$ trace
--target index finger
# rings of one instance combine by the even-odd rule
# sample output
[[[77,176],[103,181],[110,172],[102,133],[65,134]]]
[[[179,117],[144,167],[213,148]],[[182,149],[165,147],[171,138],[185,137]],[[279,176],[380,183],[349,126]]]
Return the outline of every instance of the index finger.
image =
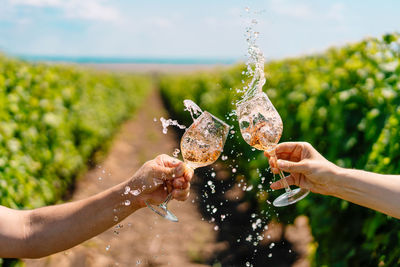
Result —
[[[178,166],[178,165],[182,163],[183,162],[175,158],[165,154],[163,154],[158,156],[159,159],[163,165],[164,166],[169,168],[173,168]]]
[[[292,151],[291,148],[289,146],[285,146],[279,149],[277,148],[271,152],[265,151],[264,150],[264,154],[268,159],[275,158],[284,158],[286,159],[293,153],[294,149]]]
[[[298,145],[298,143],[296,142],[285,142],[277,144],[277,145],[275,149],[275,153],[277,154],[282,153],[289,153],[289,154],[294,152]]]

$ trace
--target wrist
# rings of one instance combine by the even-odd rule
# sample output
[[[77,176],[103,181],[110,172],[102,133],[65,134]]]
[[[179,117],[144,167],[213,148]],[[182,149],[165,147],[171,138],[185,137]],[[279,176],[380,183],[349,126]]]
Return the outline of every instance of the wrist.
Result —
[[[329,190],[328,195],[334,196],[335,197],[339,197],[343,188],[343,185],[345,185],[345,178],[346,169],[342,167],[340,167],[334,164],[331,165],[333,165],[330,172],[329,178],[329,182],[328,186]]]
[[[147,183],[139,176],[134,176],[128,183],[128,188],[125,189],[126,192],[129,188],[129,195],[131,200],[135,205],[139,209],[147,206],[146,201],[147,203],[151,202],[151,197],[153,189],[150,188],[154,185],[148,186],[149,185],[146,186]]]
[[[142,191],[141,186],[138,182],[133,179],[132,179],[125,183],[124,182],[122,196],[123,202],[125,206],[128,206],[134,210],[134,211],[142,208],[146,206],[143,199],[141,189]]]

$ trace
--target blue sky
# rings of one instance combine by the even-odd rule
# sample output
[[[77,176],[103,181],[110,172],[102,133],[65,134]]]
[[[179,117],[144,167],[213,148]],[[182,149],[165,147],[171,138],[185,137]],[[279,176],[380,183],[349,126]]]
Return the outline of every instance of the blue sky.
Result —
[[[259,44],[268,60],[325,50],[329,46],[360,40],[366,36],[378,36],[386,32],[400,31],[400,1],[392,0],[381,1],[365,0],[330,0],[263,0],[213,0],[192,1],[188,0],[147,0],[143,1],[129,0],[1,0],[0,15],[0,50],[13,54],[40,55],[89,56],[149,57],[158,58],[244,58],[246,51],[246,45],[244,34],[246,23],[245,7],[250,7],[251,16],[260,21],[256,28],[260,33]]]

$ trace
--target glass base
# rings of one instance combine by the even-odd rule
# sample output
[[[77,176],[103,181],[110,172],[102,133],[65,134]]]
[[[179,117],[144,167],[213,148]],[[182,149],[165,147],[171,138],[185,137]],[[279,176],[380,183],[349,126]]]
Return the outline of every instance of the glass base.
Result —
[[[157,214],[173,222],[178,222],[178,218],[172,213],[168,210],[166,205],[164,203],[156,206],[150,204],[146,202],[145,203],[147,206],[148,207]]]
[[[281,195],[273,201],[273,205],[276,207],[281,207],[290,205],[295,203],[307,196],[310,191],[306,189],[301,188],[297,188],[295,189],[294,189]]]

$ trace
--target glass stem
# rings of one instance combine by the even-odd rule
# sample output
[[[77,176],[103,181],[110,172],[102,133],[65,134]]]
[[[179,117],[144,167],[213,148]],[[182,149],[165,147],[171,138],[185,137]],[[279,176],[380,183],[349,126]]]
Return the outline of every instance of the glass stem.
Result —
[[[172,193],[169,193],[167,197],[163,203],[159,205],[161,206],[159,207],[163,207],[166,208],[168,204],[172,197]]]
[[[285,191],[289,193],[290,192],[291,192],[290,186],[288,184],[284,175],[282,171],[279,171],[279,175],[284,185],[285,189]]]
[[[288,184],[286,180],[285,176],[281,170],[279,171],[279,175],[285,188],[285,190],[287,193],[291,192],[290,186]],[[271,157],[274,157],[276,162],[277,160],[275,152],[275,148],[274,146],[273,150],[268,151],[269,154],[270,152]]]

